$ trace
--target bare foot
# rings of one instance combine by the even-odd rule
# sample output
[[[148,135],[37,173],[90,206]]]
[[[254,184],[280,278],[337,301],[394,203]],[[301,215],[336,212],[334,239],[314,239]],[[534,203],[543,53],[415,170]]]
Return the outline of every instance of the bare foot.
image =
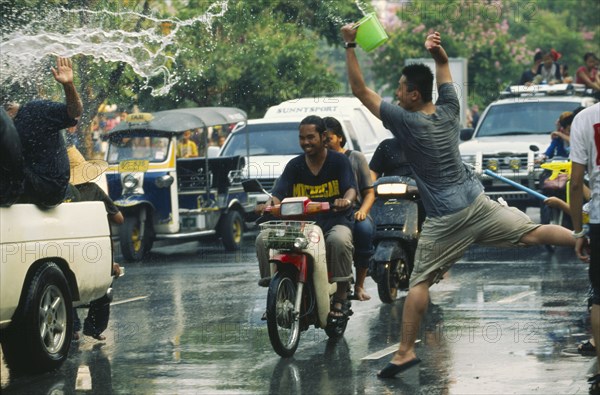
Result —
[[[408,352],[404,354],[400,354],[399,352],[395,352],[393,357],[394,358],[389,362],[397,365],[401,365],[412,360],[416,358],[416,355],[413,350],[412,352]]]
[[[371,299],[370,295],[364,290],[364,288],[356,286],[355,289],[355,293],[357,300],[362,301],[367,301]]]

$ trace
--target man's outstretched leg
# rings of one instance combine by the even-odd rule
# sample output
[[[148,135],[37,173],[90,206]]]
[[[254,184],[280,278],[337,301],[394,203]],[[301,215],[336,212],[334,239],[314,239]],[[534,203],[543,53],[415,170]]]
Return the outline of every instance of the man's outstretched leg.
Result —
[[[519,241],[527,245],[543,245],[545,244],[552,245],[568,246],[575,247],[575,239],[573,238],[570,230],[564,227],[557,225],[542,225],[523,235]]]

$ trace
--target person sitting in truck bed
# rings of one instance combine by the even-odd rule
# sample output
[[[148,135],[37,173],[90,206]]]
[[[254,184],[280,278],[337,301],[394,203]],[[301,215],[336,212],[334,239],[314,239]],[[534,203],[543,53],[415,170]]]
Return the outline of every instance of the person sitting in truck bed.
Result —
[[[17,132],[11,119],[4,109],[0,107],[0,207],[7,207],[13,204],[23,192],[23,158],[20,140]]]
[[[76,125],[83,111],[82,104],[73,82],[73,72],[71,60],[67,58],[58,57],[56,69],[51,69],[55,80],[63,86],[66,100],[65,104],[44,100],[35,100],[22,105],[12,102],[4,104],[5,109],[13,121],[21,141],[24,163],[23,169],[24,187],[24,194],[18,199],[17,203],[33,203],[48,208],[54,207],[62,202],[66,197],[69,178],[69,166],[64,139],[60,130]]]
[[[107,163],[101,160],[96,160],[86,161],[82,155],[75,146],[70,146],[67,150],[70,167],[70,184],[76,188],[79,194],[79,201],[103,201],[108,215],[109,222],[116,225],[120,225],[124,222],[124,218],[122,214],[107,194],[94,182],[108,167]],[[91,302],[88,311],[83,327],[83,334],[101,341],[107,338],[101,334],[107,329],[110,313],[110,304],[112,296],[107,294],[101,298]],[[79,332],[82,328],[76,309],[74,312],[74,340],[79,339]],[[113,275],[118,278],[121,272],[121,268],[119,264],[113,262]]]

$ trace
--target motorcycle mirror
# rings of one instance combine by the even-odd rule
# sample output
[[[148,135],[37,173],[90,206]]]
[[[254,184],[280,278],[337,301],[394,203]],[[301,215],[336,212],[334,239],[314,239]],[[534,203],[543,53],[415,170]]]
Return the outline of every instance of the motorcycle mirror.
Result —
[[[530,144],[529,149],[534,152],[538,152],[539,151],[539,147],[536,145],[531,145]]]
[[[261,184],[258,180],[253,179],[250,179],[242,181],[242,185],[244,189],[244,191],[248,193],[252,192],[257,193],[263,193],[269,195],[267,196],[271,196],[271,194],[263,188]]]

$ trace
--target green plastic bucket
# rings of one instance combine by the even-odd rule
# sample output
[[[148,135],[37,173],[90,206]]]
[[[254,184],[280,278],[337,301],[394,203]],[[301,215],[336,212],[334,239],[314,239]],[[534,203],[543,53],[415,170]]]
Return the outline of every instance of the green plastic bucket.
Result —
[[[378,47],[388,40],[389,38],[375,13],[370,13],[356,23],[358,27],[356,38],[357,43],[364,51],[370,51]]]

